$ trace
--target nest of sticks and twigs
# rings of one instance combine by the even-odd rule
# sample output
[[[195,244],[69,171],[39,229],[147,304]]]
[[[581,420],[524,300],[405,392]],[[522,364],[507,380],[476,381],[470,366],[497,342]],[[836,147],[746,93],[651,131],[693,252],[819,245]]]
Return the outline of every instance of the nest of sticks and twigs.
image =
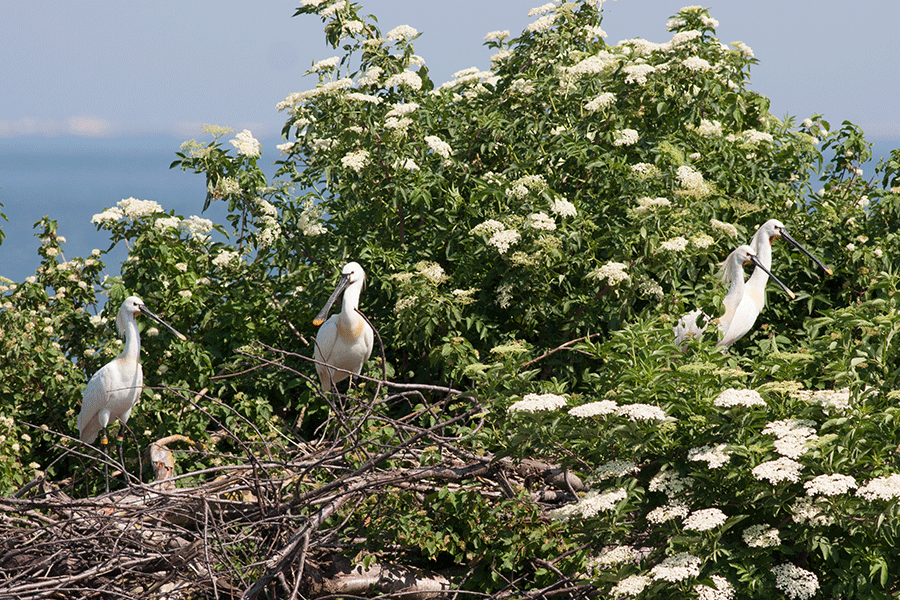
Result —
[[[404,547],[363,560],[348,558],[342,529],[372,495],[413,492],[423,499],[436,490],[465,486],[490,499],[513,498],[527,489],[532,501],[551,507],[570,500],[584,487],[577,477],[549,464],[470,454],[448,433],[462,421],[477,428],[483,409],[476,400],[448,387],[391,384],[383,380],[368,380],[377,386],[373,401],[345,396],[332,409],[331,435],[302,443],[285,435],[264,451],[245,445],[246,455],[233,455],[227,464],[176,476],[176,456],[193,452],[215,453],[216,443],[232,435],[225,428],[200,444],[179,435],[152,442],[144,457],[155,473],[152,483],[132,478],[124,488],[94,497],[74,498],[72,482],[32,481],[12,496],[0,499],[0,598],[243,598],[399,598],[410,599],[470,597],[451,582],[465,580],[467,565],[455,564],[445,570],[420,568],[400,558],[410,553]],[[559,573],[559,580],[543,594],[530,591],[527,597],[577,597],[582,588]],[[390,443],[366,441],[360,423],[381,419],[393,432]],[[373,406],[414,399],[419,413],[390,419]],[[505,591],[487,597],[521,597],[522,590],[513,581]],[[442,460],[421,461],[426,447],[431,457],[438,448]],[[201,393],[184,396],[197,404],[209,399]],[[73,444],[60,443],[60,450],[71,452]],[[452,402],[454,411],[441,410]]]

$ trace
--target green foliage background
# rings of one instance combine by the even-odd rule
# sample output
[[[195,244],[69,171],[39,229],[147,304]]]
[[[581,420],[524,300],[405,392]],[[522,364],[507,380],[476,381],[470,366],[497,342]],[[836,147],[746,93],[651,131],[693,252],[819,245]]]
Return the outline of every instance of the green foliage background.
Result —
[[[87,460],[60,450],[77,446],[76,414],[85,379],[121,350],[112,325],[121,300],[134,293],[191,339],[181,343],[164,330],[142,338],[147,388],[131,420],[130,464],[148,442],[176,432],[217,446],[215,452],[186,454],[178,464],[184,473],[237,459],[233,448],[242,443],[263,452],[271,436],[312,437],[329,412],[307,360],[278,350],[311,356],[312,320],[345,261],[357,260],[369,274],[361,305],[384,341],[363,372],[399,381],[448,385],[467,390],[487,407],[489,428],[468,432],[466,451],[558,462],[592,482],[592,494],[625,491],[621,500],[593,515],[564,518],[524,496],[498,502],[471,486],[421,499],[412,494],[371,499],[365,519],[349,522],[370,543],[355,550],[374,554],[401,545],[427,565],[474,564],[465,588],[491,592],[520,576],[537,590],[562,573],[605,593],[624,594],[621,581],[644,581],[643,596],[697,597],[722,576],[740,597],[809,597],[776,580],[771,568],[788,563],[814,574],[820,595],[847,598],[890,598],[898,594],[897,498],[870,500],[849,492],[814,498],[823,518],[803,521],[794,507],[808,496],[803,484],[820,475],[853,475],[858,485],[900,472],[897,455],[897,272],[900,152],[878,164],[874,179],[862,178],[860,166],[872,157],[862,131],[848,121],[836,127],[819,115],[781,120],[770,114],[768,99],[748,86],[753,51],[741,44],[725,46],[715,37],[715,22],[703,8],[685,8],[668,23],[674,38],[662,45],[634,39],[610,47],[600,29],[603,14],[592,2],[556,4],[518,37],[498,34],[486,42],[497,51],[491,72],[463,71],[437,87],[414,52],[415,30],[381,31],[358,3],[330,7],[310,1],[296,13],[321,19],[339,58],[311,71],[318,84],[283,101],[285,121],[277,181],[266,181],[255,154],[227,144],[228,128],[205,128],[212,140],[184,144],[172,166],[205,175],[210,202],[228,203],[229,223],[213,224],[120,203],[118,218],[96,219],[130,254],[118,277],[104,278],[104,254],[62,262],[56,221],[40,221],[42,267],[27,281],[3,285],[0,409],[0,490],[11,494],[36,475],[75,480],[81,494],[98,491]],[[697,307],[718,316],[725,288],[716,277],[718,264],[770,217],[783,221],[792,235],[835,270],[830,278],[785,244],[775,242],[774,273],[799,295],[795,302],[773,292],[753,331],[725,353],[717,351],[715,326],[679,351],[671,331],[677,317]],[[803,466],[799,480],[772,484],[751,474],[754,467],[781,457],[764,427],[780,418],[808,421],[816,434],[797,461]],[[692,482],[680,497],[689,512],[717,507],[728,519],[709,532],[686,529],[680,517],[657,523],[647,516],[672,500],[654,483],[663,472]],[[579,418],[566,410],[600,400],[657,406],[667,418],[634,421],[619,413]],[[673,585],[652,570],[678,552],[698,558],[697,572]],[[766,406],[723,409],[712,402],[727,388],[758,391]],[[562,396],[568,408],[530,413],[507,409],[530,393]],[[721,445],[731,454],[727,464],[714,469],[688,458],[691,449]],[[847,408],[824,407],[798,392],[848,388]],[[741,535],[752,524],[778,529],[779,544],[751,548]],[[640,558],[598,567],[604,548],[640,548]],[[631,461],[635,471],[603,479],[594,470],[610,461]],[[215,226],[229,242],[213,242],[204,232]],[[666,199],[646,209],[641,199]],[[614,282],[610,268],[628,276]],[[400,414],[412,407],[383,407]]]

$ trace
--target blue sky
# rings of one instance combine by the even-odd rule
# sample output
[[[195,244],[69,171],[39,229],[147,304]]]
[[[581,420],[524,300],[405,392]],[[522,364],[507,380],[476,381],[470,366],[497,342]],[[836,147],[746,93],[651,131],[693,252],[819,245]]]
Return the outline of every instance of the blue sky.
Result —
[[[324,45],[321,22],[313,16],[291,17],[298,1],[156,0],[152,2],[4,0],[0,31],[0,82],[0,138],[45,137],[58,140],[155,134],[184,139],[200,136],[199,127],[204,122],[251,130],[259,138],[277,138],[284,120],[274,105],[289,94],[314,87],[314,79],[302,75],[314,62],[338,53]],[[836,1],[832,0],[706,0],[713,17],[719,20],[718,36],[722,42],[743,41],[753,49],[761,64],[751,69],[752,88],[770,98],[775,116],[823,114],[835,125],[847,119],[863,127],[870,139],[900,139],[900,118],[897,114],[897,26],[900,21],[900,2],[877,0]],[[472,66],[488,68],[491,51],[481,45],[487,31],[508,29],[517,34],[533,19],[526,14],[542,0],[361,0],[366,12],[377,15],[383,31],[405,23],[424,33],[415,44],[438,84],[450,79],[453,72]],[[662,43],[671,37],[664,27],[669,16],[688,3],[665,0],[607,0],[603,25],[610,44],[635,36]]]

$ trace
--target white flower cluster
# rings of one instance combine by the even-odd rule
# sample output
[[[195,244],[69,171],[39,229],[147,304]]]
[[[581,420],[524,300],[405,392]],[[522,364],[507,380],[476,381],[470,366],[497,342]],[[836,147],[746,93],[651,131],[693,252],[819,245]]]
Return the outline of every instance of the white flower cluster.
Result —
[[[792,504],[790,508],[793,521],[799,524],[808,522],[814,526],[826,526],[830,525],[834,522],[834,518],[826,513],[827,506],[826,502],[815,497],[797,497]]]
[[[674,583],[680,581],[693,577],[698,577],[700,573],[700,559],[687,553],[682,552],[668,558],[651,569],[650,573],[653,578],[659,580],[663,580]]]
[[[501,41],[510,37],[511,35],[509,30],[498,30],[489,32],[485,35],[484,40],[494,40]]]
[[[659,420],[665,420],[667,416],[665,412],[657,406],[639,403],[621,406],[617,410],[618,415],[627,417],[632,421]]]
[[[521,238],[521,234],[516,229],[504,229],[493,234],[487,241],[488,245],[494,246],[500,254],[505,254],[509,248],[519,242]]]
[[[181,221],[181,227],[194,239],[200,241],[204,241],[209,238],[208,234],[213,228],[213,221],[195,215]]]
[[[321,60],[317,62],[306,72],[307,74],[331,69],[338,65],[340,59],[337,55],[329,58]]]
[[[834,411],[843,412],[850,408],[850,395],[849,388],[845,388],[838,390],[798,390],[790,394],[793,398],[812,403],[819,404],[828,412]]]
[[[472,228],[469,233],[474,235],[481,234],[487,234],[489,235],[502,230],[506,229],[505,225],[498,221],[497,220],[489,219]]]
[[[670,498],[681,496],[693,486],[694,480],[690,477],[683,477],[671,471],[665,471],[658,474],[652,478],[648,486],[648,490],[652,492],[661,492],[665,494]]]
[[[556,214],[562,217],[568,217],[577,215],[577,211],[574,205],[566,199],[561,197],[556,197],[551,203],[550,209],[552,213]]]
[[[611,491],[602,492],[595,490],[590,490],[581,498],[576,503],[567,505],[550,511],[551,516],[564,520],[577,516],[584,518],[591,518],[602,512],[608,511],[614,509],[619,502],[627,498],[627,491],[623,488],[619,488]]]
[[[757,480],[768,480],[773,486],[783,481],[798,482],[803,465],[787,457],[782,457],[776,460],[764,462],[753,468],[751,472]]]
[[[713,583],[713,586],[699,584],[694,587],[694,590],[697,594],[698,600],[733,600],[735,593],[733,586],[729,583],[727,579],[718,575],[711,575],[710,578]]]
[[[557,410],[566,406],[567,402],[566,398],[562,396],[550,393],[542,394],[529,393],[525,395],[523,399],[512,404],[507,411],[508,413],[524,411],[529,412]]]
[[[722,136],[722,126],[720,122],[716,120],[701,119],[701,124],[697,127],[697,131],[702,137]]]
[[[394,41],[399,41],[403,40],[408,41],[413,39],[418,35],[418,31],[413,27],[406,25],[400,25],[387,32],[386,39]]]
[[[815,574],[790,563],[784,563],[771,568],[771,572],[776,576],[775,586],[785,594],[790,600],[806,600],[814,596],[819,587],[818,579]]]
[[[656,508],[647,514],[647,520],[652,523],[659,524],[678,518],[684,518],[689,514],[690,510],[687,504],[681,502],[671,500],[664,505]]]
[[[526,31],[530,33],[543,33],[549,31],[552,27],[558,15],[553,14],[543,16],[531,23],[526,27]]]
[[[238,149],[238,154],[242,154],[245,156],[259,156],[261,147],[259,142],[253,136],[249,129],[245,129],[234,137],[231,141],[231,145]]]
[[[729,388],[721,392],[713,402],[714,406],[727,408],[737,406],[743,406],[747,407],[758,406],[766,406],[766,402],[762,398],[758,392],[754,390]]]
[[[628,84],[634,83],[640,85],[642,85],[646,83],[648,75],[656,71],[656,67],[642,63],[627,65],[621,69],[626,75],[625,83]]]
[[[212,259],[212,264],[219,268],[223,268],[239,261],[240,259],[240,254],[232,251],[222,250],[216,257]]]
[[[875,478],[857,489],[856,496],[864,498],[870,501],[877,499],[882,500],[891,500],[900,497],[900,474],[894,474],[889,476]]]
[[[609,286],[613,286],[630,278],[626,272],[627,266],[623,263],[611,261],[603,265],[596,273],[597,279],[601,281],[607,280]]]
[[[588,112],[594,112],[609,107],[615,100],[615,94],[608,92],[604,92],[587,103],[584,107]]]
[[[531,214],[528,218],[528,223],[532,228],[542,230],[552,231],[556,229],[556,224],[553,218],[542,212]]]
[[[653,211],[657,208],[671,206],[671,202],[666,198],[660,197],[656,198],[642,197],[637,199],[638,206],[634,209],[634,212],[640,214]]]
[[[725,223],[715,219],[711,219],[710,223],[713,228],[718,229],[722,231],[728,235],[732,237],[736,237],[739,235],[737,229],[733,224]]]
[[[702,174],[691,167],[686,165],[681,165],[676,171],[676,178],[680,186],[687,190],[699,193],[706,193],[708,190],[708,186],[704,179]]]
[[[779,546],[781,542],[778,529],[772,528],[765,524],[757,524],[747,527],[742,533],[742,539],[749,547],[756,548],[766,548]]]
[[[610,591],[610,597],[617,598],[621,596],[637,596],[643,592],[646,587],[652,583],[652,578],[641,575],[630,575],[617,583]]]
[[[369,152],[363,149],[359,149],[350,152],[340,159],[343,167],[348,168],[358,173],[368,164],[369,158]]]
[[[813,428],[814,422],[806,420],[785,419],[768,423],[762,431],[763,435],[772,435],[776,437],[774,444],[776,452],[789,458],[796,459],[803,455],[807,450],[807,442],[812,441],[818,438]]]
[[[712,67],[709,62],[704,59],[694,56],[688,58],[683,60],[681,64],[691,71],[709,71]]]
[[[568,411],[569,415],[579,418],[587,418],[595,416],[602,416],[616,413],[618,406],[616,402],[611,400],[601,400],[574,407]]]
[[[609,478],[616,478],[631,474],[639,473],[640,469],[632,460],[613,460],[605,463],[596,468],[592,476],[594,479],[601,480]]]
[[[406,70],[393,75],[386,80],[384,84],[384,88],[390,88],[396,86],[403,86],[415,90],[421,89],[422,81],[418,74],[410,70]]]
[[[438,284],[442,283],[449,278],[442,267],[437,263],[430,261],[420,261],[414,265],[414,267],[418,273],[433,283]]]
[[[612,546],[602,550],[600,554],[589,561],[589,567],[604,567],[619,564],[625,562],[632,562],[638,559],[640,555],[632,546]]]
[[[710,508],[696,511],[687,516],[682,523],[685,530],[706,531],[724,524],[727,520],[727,515],[717,508]]]
[[[327,82],[307,91],[292,93],[284,100],[276,105],[278,111],[294,108],[300,104],[308,100],[321,95],[327,95],[337,91],[349,88],[354,84],[352,78],[343,78],[343,79]]]
[[[660,249],[671,252],[684,251],[687,247],[688,241],[684,236],[680,236],[665,241],[660,244]]]
[[[726,451],[727,446],[723,443],[716,446],[705,445],[700,447],[692,448],[688,451],[688,459],[691,461],[700,461],[707,462],[710,469],[717,469],[730,461],[731,453]]]
[[[613,145],[616,146],[630,146],[636,144],[639,140],[638,132],[634,129],[626,128],[626,129],[615,131]]]
[[[425,140],[432,151],[446,159],[448,158],[452,152],[450,145],[443,141],[437,136],[426,136]]]
[[[395,117],[400,117],[408,115],[414,112],[420,108],[420,104],[413,102],[400,102],[393,105],[391,110],[385,115],[386,118]],[[377,98],[380,100],[380,97],[374,97]]]
[[[830,475],[820,475],[804,483],[804,487],[807,491],[807,495],[812,496],[818,495],[833,496],[847,493],[858,487],[854,477],[840,474],[832,474]]]

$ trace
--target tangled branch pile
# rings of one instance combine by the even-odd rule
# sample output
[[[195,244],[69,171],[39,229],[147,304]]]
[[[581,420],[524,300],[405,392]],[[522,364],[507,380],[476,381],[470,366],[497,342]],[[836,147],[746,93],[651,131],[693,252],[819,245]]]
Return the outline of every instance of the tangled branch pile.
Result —
[[[384,399],[383,405],[414,396],[421,400],[441,392],[443,399],[423,409],[434,421],[428,428],[414,423],[415,414],[396,419],[380,416],[359,397],[342,396],[348,407],[325,426],[343,430],[343,437],[307,444],[273,443],[264,454],[247,452],[244,462],[175,476],[175,455],[167,446],[190,439],[176,435],[153,443],[147,453],[157,477],[153,483],[134,483],[118,491],[90,498],[73,498],[59,485],[36,479],[13,496],[0,501],[0,596],[22,598],[258,598],[262,597],[313,598],[344,594],[390,595],[402,593],[404,598],[446,597],[451,588],[449,571],[456,577],[467,568],[462,564],[447,564],[448,573],[420,568],[415,540],[405,547],[395,545],[375,554],[352,554],[354,548],[381,546],[379,541],[358,538],[355,523],[369,519],[370,499],[408,491],[423,504],[441,490],[470,490],[488,499],[525,498],[514,490],[528,484],[532,501],[540,503],[569,499],[583,487],[577,477],[539,461],[519,463],[489,455],[472,455],[444,432],[459,421],[476,420],[483,409],[473,398],[461,397],[453,390],[409,385]],[[371,433],[373,420],[394,432],[386,443],[363,436],[363,424]],[[468,403],[468,408],[448,417],[441,411],[450,403]],[[508,591],[496,597],[510,597],[517,586],[511,581]]]

